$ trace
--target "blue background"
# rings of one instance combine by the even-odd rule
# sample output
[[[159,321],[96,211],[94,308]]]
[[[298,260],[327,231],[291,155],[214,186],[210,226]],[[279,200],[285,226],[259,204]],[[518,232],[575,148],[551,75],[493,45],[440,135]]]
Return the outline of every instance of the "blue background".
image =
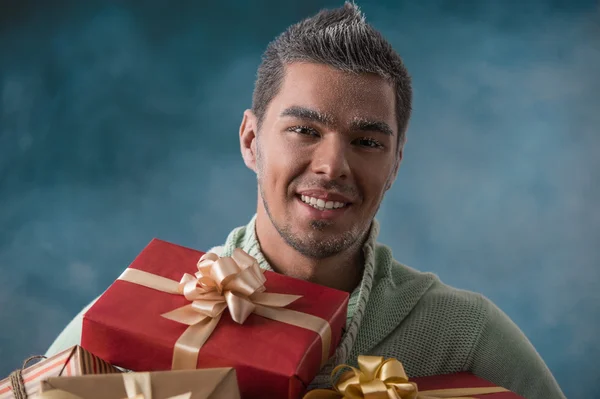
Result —
[[[3,1],[0,6],[0,349],[0,375],[8,375],[27,355],[43,353],[70,319],[118,276],[153,236],[202,250],[222,243],[230,229],[247,222],[256,208],[256,180],[240,159],[237,134],[243,110],[249,107],[256,68],[266,44],[288,25],[321,9],[343,3],[315,1],[203,2],[131,1]],[[591,1],[464,2],[360,1],[368,21],[383,32],[403,57],[414,78],[415,102],[405,155],[397,181],[380,210],[381,240],[391,246],[398,260],[418,269],[436,272],[447,284],[484,293],[503,309],[528,335],[570,398],[600,397],[597,360],[600,355],[600,188],[600,5]]]

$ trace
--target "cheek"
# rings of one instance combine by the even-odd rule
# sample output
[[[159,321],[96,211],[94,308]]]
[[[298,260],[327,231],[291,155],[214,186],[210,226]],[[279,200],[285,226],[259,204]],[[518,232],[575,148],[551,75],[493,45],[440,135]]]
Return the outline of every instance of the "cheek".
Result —
[[[261,155],[261,165],[260,169],[261,177],[264,183],[275,189],[276,195],[281,195],[293,178],[298,173],[300,161],[300,157],[297,151],[291,150],[281,143],[278,145],[272,145],[263,147],[263,151]]]
[[[270,169],[277,172],[280,175],[275,177],[278,179],[285,179],[297,174],[302,168],[302,166],[306,164],[306,160],[310,158],[310,151],[303,150],[302,147],[283,141],[272,146],[269,150],[270,152],[269,157]]]
[[[356,168],[355,177],[367,203],[376,203],[380,202],[385,192],[389,177],[389,171],[387,165],[382,165],[376,162],[371,161],[369,162],[363,162],[360,167]]]
[[[370,201],[375,202],[380,202],[385,192],[386,180],[379,177],[377,178],[372,178],[368,183],[368,193]]]

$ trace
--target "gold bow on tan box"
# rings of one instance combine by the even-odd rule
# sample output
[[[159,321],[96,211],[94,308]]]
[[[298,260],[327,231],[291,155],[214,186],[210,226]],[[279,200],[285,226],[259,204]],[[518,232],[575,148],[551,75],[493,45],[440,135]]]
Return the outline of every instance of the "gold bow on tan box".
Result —
[[[231,368],[216,368],[212,369],[174,371],[129,373],[114,375],[93,375],[74,377],[62,377],[50,378],[41,383],[41,392],[33,399],[230,399],[240,399],[235,370]]]
[[[350,370],[343,373],[337,381],[333,383],[334,390],[317,389],[309,392],[303,397],[306,399],[422,399],[475,399],[467,395],[482,395],[501,392],[508,392],[506,388],[496,387],[464,388],[431,390],[418,392],[417,384],[409,380],[400,361],[392,358],[385,361],[383,357],[375,356],[358,356],[359,369],[344,364],[336,367],[332,373],[332,380],[342,369],[349,368]]]
[[[200,350],[217,326],[224,311],[228,309],[232,319],[241,325],[253,313],[269,319],[289,324],[316,332],[320,336],[322,344],[321,365],[328,361],[331,342],[331,328],[328,321],[310,314],[283,308],[302,296],[276,293],[266,293],[264,285],[266,279],[255,258],[238,248],[233,251],[232,257],[219,257],[213,253],[206,253],[199,260],[197,266],[198,271],[193,275],[186,272],[179,282],[140,270],[131,268],[126,269],[118,279],[168,293],[182,295],[191,303],[163,314],[163,317],[189,326],[178,339],[173,350],[172,370],[194,369],[197,365]]]

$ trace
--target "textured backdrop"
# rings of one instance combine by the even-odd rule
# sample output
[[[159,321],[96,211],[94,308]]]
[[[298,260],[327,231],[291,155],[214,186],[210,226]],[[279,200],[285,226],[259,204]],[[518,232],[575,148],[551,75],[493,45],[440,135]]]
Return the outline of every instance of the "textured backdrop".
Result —
[[[338,2],[305,1],[215,2],[137,1],[2,1],[0,6],[0,330],[0,377],[9,373],[31,354],[43,353],[58,333],[77,312],[111,283],[153,236],[202,250],[223,242],[229,230],[248,221],[256,206],[255,177],[242,164],[236,135],[243,109],[249,107],[256,68],[266,44],[288,25],[325,7],[342,5]],[[404,160],[397,181],[377,216],[382,222],[381,239],[392,247],[397,259],[417,269],[436,272],[448,284],[484,293],[499,305],[528,335],[570,398],[600,397],[597,360],[600,355],[600,187],[600,6],[594,1],[458,2],[360,1],[368,20],[385,34],[403,57],[414,78],[415,106]]]

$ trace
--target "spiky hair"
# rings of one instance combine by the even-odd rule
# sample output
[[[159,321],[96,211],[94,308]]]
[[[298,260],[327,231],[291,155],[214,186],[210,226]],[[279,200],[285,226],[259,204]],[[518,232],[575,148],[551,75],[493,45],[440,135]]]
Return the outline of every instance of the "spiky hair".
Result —
[[[257,117],[260,128],[269,103],[279,91],[285,75],[285,65],[297,62],[310,62],[328,65],[342,71],[357,73],[374,73],[391,82],[396,92],[396,109],[399,137],[399,149],[403,146],[411,112],[412,94],[411,80],[400,56],[376,29],[367,23],[363,14],[355,3],[347,1],[343,7],[329,10],[322,10],[318,13],[291,26],[268,45],[258,70],[253,97],[252,109]]]

